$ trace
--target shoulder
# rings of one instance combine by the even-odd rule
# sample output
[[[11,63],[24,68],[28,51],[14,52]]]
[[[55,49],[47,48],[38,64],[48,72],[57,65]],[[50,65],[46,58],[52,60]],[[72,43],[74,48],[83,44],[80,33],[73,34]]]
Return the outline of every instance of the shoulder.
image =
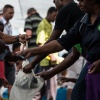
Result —
[[[34,14],[31,16],[30,17],[31,20],[36,20],[34,19],[42,20],[42,17],[37,13],[35,14]]]
[[[58,15],[56,16],[65,15],[69,15],[70,14],[77,9],[79,9],[79,8],[76,3],[72,2],[72,3],[67,4],[58,11]]]

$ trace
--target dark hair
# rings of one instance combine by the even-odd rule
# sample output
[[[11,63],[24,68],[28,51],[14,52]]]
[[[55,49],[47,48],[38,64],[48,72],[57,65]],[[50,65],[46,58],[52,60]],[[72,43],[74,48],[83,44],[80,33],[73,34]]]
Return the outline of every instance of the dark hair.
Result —
[[[15,49],[21,46],[21,43],[17,42],[18,43],[14,43],[12,49],[14,52],[15,50]]]
[[[47,14],[55,12],[57,12],[57,9],[54,7],[50,7],[47,12]]]
[[[14,7],[8,4],[3,7],[3,12],[5,12],[8,8],[12,8],[13,10]]]
[[[96,3],[100,3],[100,0],[95,0]]]
[[[30,8],[27,10],[27,14],[29,14],[34,11],[36,11],[36,9],[34,8]]]

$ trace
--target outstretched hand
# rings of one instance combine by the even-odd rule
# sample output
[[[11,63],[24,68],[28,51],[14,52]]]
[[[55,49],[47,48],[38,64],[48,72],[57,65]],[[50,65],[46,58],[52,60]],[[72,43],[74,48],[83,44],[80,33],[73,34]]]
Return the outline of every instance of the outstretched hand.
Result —
[[[49,72],[51,71],[43,71],[35,75],[43,77],[45,80],[51,79],[49,78],[53,77],[52,73]]]
[[[63,83],[65,82],[69,82],[69,78],[63,77],[61,77],[56,80],[60,81],[59,80]]]
[[[32,64],[34,63],[30,63],[28,64],[23,68],[23,72],[25,72],[27,74],[33,72],[31,71],[35,66]]]
[[[26,59],[32,56],[31,55],[30,49],[25,49],[27,50],[24,50],[20,52],[15,52],[18,54],[16,55],[21,55],[22,56]]]

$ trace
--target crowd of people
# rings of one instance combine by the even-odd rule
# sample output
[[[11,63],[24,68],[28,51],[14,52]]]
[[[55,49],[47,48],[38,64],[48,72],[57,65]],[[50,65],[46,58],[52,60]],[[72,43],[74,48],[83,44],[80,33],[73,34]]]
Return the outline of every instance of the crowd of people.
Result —
[[[0,20],[0,48],[1,46],[0,53],[0,91],[2,87],[6,87],[8,91],[7,92],[7,98],[9,99],[10,94],[16,78],[17,73],[22,69],[24,73],[29,74],[33,70],[36,75],[42,77],[45,81],[43,86],[33,98],[32,100],[100,100],[100,85],[99,87],[100,79],[100,56],[99,49],[100,45],[99,41],[100,31],[100,0],[78,0],[78,4],[73,0],[53,0],[55,7],[49,7],[45,18],[42,18],[34,7],[27,9],[27,18],[25,19],[24,32],[27,34],[12,36],[12,27],[10,21],[13,17],[14,13],[14,7],[8,4],[3,7],[2,14]],[[59,56],[59,51],[64,49],[68,51],[68,53],[66,56],[62,57]],[[25,61],[26,58],[29,62],[23,67],[23,60]],[[61,35],[65,29],[66,33],[65,35]],[[2,94],[0,100],[5,100]],[[53,27],[51,22],[55,22]]]

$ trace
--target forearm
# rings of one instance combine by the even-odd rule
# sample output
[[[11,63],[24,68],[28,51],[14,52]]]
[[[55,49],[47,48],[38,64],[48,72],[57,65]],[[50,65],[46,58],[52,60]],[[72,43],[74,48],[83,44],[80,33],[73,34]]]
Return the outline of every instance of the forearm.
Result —
[[[63,30],[58,30],[60,31],[54,30],[53,31],[50,37],[45,44],[53,40],[55,40],[59,38]],[[49,54],[43,54],[36,56],[33,60],[34,65],[38,64],[41,60],[47,56]]]
[[[53,75],[53,76],[63,71],[68,68],[73,64],[76,62],[79,57],[79,55],[73,56],[72,53],[68,55],[63,61],[64,62],[62,62],[49,72]]]
[[[35,66],[35,65],[39,63],[39,62],[48,55],[44,54],[41,54],[43,55],[38,55],[33,59],[32,64],[34,68]]]
[[[43,55],[47,55],[51,53],[57,52],[63,50],[63,47],[55,40],[53,41],[52,41],[42,46],[30,49],[29,51],[31,54],[31,56],[40,55],[45,54]]]
[[[17,40],[17,36],[13,36],[6,34],[4,34],[1,39],[4,41],[5,41],[6,44],[11,44],[16,42]]]
[[[67,82],[71,82],[75,83],[77,80],[78,79],[72,78],[67,78]]]

